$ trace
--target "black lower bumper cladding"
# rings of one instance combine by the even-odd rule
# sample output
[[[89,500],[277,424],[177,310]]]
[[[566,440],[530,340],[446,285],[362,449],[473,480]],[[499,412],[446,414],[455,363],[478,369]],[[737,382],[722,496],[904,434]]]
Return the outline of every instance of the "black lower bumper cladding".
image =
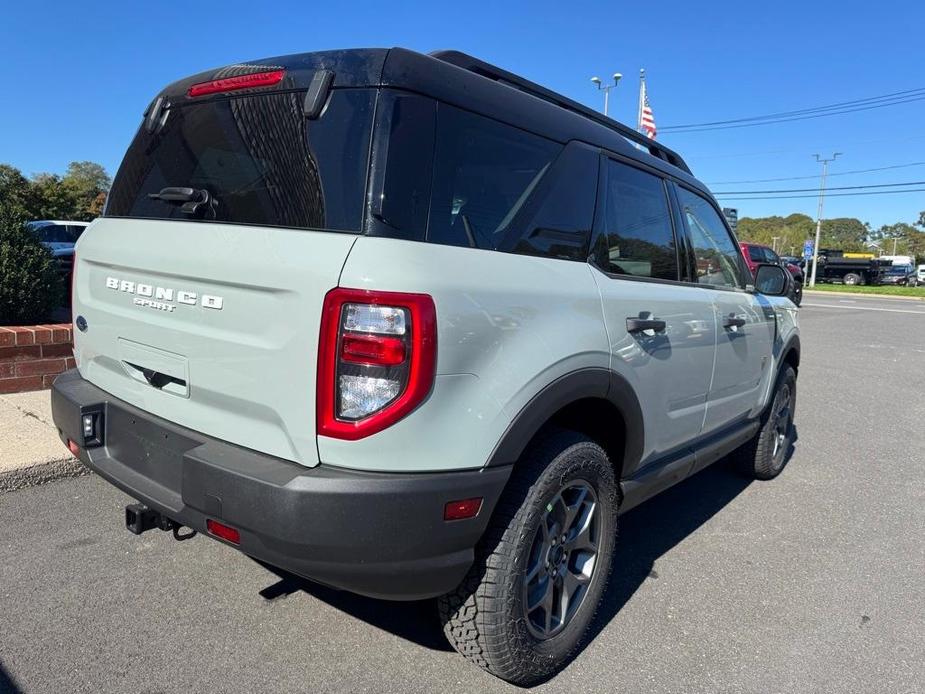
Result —
[[[322,465],[310,468],[217,440],[149,414],[100,390],[73,370],[59,376],[52,389],[52,415],[64,443],[70,439],[81,447],[80,459],[88,467],[138,501],[179,524],[205,534],[210,518],[240,531],[238,549],[259,560],[321,583],[374,597],[403,600],[430,598],[456,588],[474,559],[474,546],[482,535],[510,473],[510,467],[443,473],[367,473]],[[447,501],[483,496],[482,510],[474,518],[447,522],[442,518]],[[85,448],[82,436],[82,414],[98,413],[104,429]]]

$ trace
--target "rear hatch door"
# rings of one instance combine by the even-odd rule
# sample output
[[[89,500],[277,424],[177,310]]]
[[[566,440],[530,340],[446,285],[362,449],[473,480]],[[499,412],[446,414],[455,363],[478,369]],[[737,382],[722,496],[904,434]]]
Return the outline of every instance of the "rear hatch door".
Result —
[[[321,308],[326,292],[337,286],[342,266],[361,227],[374,89],[334,89],[321,117],[308,121],[302,111],[302,95],[294,92],[218,98],[171,107],[155,133],[142,126],[117,174],[104,217],[96,221],[78,241],[74,312],[86,321],[86,331],[75,331],[75,351],[82,376],[115,397],[184,427],[242,446],[310,466],[318,463],[315,435],[315,382]],[[210,200],[195,210],[160,193],[170,187],[188,188],[191,201]]]

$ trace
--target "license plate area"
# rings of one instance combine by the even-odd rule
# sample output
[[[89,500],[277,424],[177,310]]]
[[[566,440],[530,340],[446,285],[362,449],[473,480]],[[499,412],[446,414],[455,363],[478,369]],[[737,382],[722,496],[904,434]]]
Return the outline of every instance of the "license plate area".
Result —
[[[179,494],[182,487],[183,455],[189,450],[200,444],[196,441],[111,405],[107,414],[107,431],[106,442],[107,452],[110,457],[148,479]]]

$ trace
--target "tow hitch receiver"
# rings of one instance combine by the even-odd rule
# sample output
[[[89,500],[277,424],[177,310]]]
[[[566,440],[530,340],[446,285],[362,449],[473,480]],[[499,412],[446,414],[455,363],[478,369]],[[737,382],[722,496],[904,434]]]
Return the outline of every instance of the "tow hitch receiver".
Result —
[[[179,541],[190,539],[196,535],[195,529],[181,535],[180,531],[183,526],[175,521],[141,504],[130,504],[125,507],[125,521],[127,529],[134,534],[139,535],[145,532],[156,528],[163,531],[172,531],[174,538]]]

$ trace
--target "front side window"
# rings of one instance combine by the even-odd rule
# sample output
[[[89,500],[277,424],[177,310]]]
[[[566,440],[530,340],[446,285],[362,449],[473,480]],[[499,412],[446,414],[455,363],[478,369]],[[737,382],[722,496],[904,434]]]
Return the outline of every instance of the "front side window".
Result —
[[[714,207],[704,198],[682,187],[678,187],[678,199],[687,227],[693,251],[695,255],[697,280],[699,284],[735,288],[745,287],[741,270],[739,249]]]
[[[493,249],[500,248],[510,226],[561,150],[562,145],[513,127],[440,103],[438,110],[432,191],[427,233],[427,240],[435,243]]]
[[[603,270],[616,274],[674,280],[679,279],[678,260],[669,205],[663,180],[656,176],[612,160],[607,160],[604,220],[602,231],[596,242],[593,254],[597,265]]]

